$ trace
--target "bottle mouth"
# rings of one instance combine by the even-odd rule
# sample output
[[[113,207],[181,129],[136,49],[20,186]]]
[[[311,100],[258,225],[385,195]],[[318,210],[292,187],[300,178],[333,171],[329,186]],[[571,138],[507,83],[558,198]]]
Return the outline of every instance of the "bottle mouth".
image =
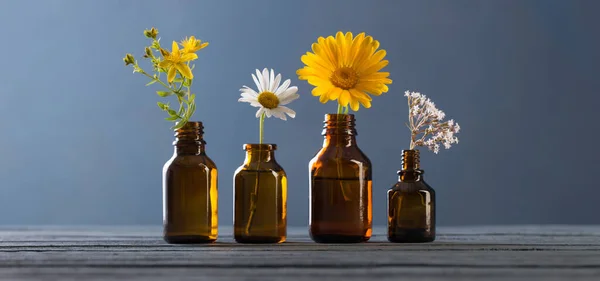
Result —
[[[181,144],[195,143],[202,144],[207,144],[203,139],[203,134],[204,134],[203,130],[204,128],[202,122],[188,121],[184,126],[180,128],[175,130],[174,136],[176,137],[176,141],[172,144],[176,145],[177,143]]]
[[[355,128],[355,121],[354,114],[326,114],[325,117],[322,135],[357,135]]]
[[[243,148],[245,151],[273,151],[277,149],[277,145],[275,144],[245,144],[244,143]]]
[[[355,121],[355,117],[354,114],[325,114],[325,123],[332,122],[353,122]]]

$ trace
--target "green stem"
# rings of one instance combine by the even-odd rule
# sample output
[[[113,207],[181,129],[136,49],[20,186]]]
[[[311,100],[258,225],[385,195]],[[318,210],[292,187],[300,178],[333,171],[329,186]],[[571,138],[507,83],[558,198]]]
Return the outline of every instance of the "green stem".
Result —
[[[259,144],[261,144],[263,143],[263,139],[264,125],[265,113],[263,112],[260,118],[259,125]]]
[[[341,114],[343,113],[343,109],[342,105],[338,103],[337,114]]]
[[[141,71],[139,72],[146,76],[155,81],[159,83],[163,86],[171,91],[173,91],[174,90],[159,79],[157,79],[150,75],[140,68]]]

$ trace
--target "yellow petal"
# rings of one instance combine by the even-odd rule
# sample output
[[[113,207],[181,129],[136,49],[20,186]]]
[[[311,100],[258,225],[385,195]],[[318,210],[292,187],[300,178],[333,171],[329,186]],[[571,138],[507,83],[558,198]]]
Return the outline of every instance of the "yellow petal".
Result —
[[[379,96],[382,92],[381,89],[380,84],[373,83],[369,82],[361,82],[355,86],[356,89],[363,92],[367,92],[373,95]]]
[[[354,66],[362,64],[364,60],[370,56],[371,48],[372,43],[373,39],[371,36],[367,36],[362,42],[360,46],[358,48],[356,56],[352,64]]]
[[[327,63],[319,57],[311,53],[308,53],[302,56],[301,55],[301,60],[306,66],[310,67],[315,68],[322,72],[331,74],[334,70],[332,65],[328,63]]]
[[[162,61],[157,65],[162,68],[167,68],[171,66],[172,62],[168,60],[164,60]]]
[[[364,32],[359,34],[353,39],[353,40],[351,45],[348,60],[353,63],[359,51],[359,49],[364,39],[365,34]]]
[[[356,99],[351,99],[350,102],[350,106],[353,111],[358,111],[359,109],[359,101]]]
[[[173,66],[185,77],[191,79],[193,79],[193,75],[190,68],[187,64],[183,63],[178,63]]]
[[[307,80],[308,80],[308,83],[314,86],[317,86],[330,84],[332,83],[327,80],[325,80],[320,77],[313,76],[309,76]]]
[[[389,88],[387,85],[383,85],[381,89],[382,93],[384,93],[388,92]]]
[[[385,60],[383,60],[365,69],[365,68],[359,70],[357,71],[361,74],[359,75],[367,75],[371,74],[380,70],[389,64],[389,61]]]
[[[350,95],[348,91],[343,91],[340,96],[338,100],[339,104],[343,106],[347,106],[350,100]]]
[[[362,76],[361,75],[361,80],[372,80],[383,79],[387,78],[390,74],[389,72],[376,72],[368,75]]]
[[[369,95],[356,89],[350,89],[349,91],[352,97],[353,97],[359,100],[360,101],[371,101],[372,99]]]
[[[371,107],[371,101],[369,101],[359,100],[359,102],[364,106],[362,107],[369,108]]]
[[[330,92],[329,97],[330,100],[335,100],[339,98],[344,90],[341,90],[343,89],[337,87],[333,87]]]
[[[171,66],[168,71],[167,78],[167,80],[170,84],[174,79],[175,77],[177,72],[175,67]]]
[[[208,46],[210,44],[207,42],[205,42],[201,44],[199,49],[202,49]]]
[[[365,60],[359,64],[356,65],[357,69],[363,68],[368,68],[380,62],[386,55],[387,54],[385,50],[379,50],[372,56]]]
[[[319,97],[319,101],[324,104],[325,103],[329,100],[328,97],[328,95],[327,94],[323,94]]]
[[[315,96],[320,96],[326,94],[330,91],[331,87],[330,87],[327,85],[319,85],[312,90],[312,94]]]
[[[339,56],[339,52],[337,47],[335,38],[333,36],[329,36],[326,40],[326,46],[331,56],[331,63],[335,66],[340,66]]]
[[[179,47],[176,41],[172,41],[172,50],[171,54],[175,56],[177,56],[179,52]]]
[[[185,62],[188,61],[194,60],[198,58],[197,54],[193,53],[188,53],[181,56],[181,61]]]
[[[313,48],[313,50],[317,56],[321,57],[325,61],[334,67],[336,66],[335,57],[331,52],[326,39],[322,37],[320,37],[317,44]]]

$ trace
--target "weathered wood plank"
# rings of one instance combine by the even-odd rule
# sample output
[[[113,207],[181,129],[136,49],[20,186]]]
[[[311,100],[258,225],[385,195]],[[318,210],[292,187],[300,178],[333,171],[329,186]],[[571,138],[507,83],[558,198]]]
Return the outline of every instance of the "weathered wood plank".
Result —
[[[395,244],[385,242],[384,228],[376,228],[372,242],[360,244],[317,244],[310,241],[304,228],[289,228],[289,242],[276,245],[252,245],[234,244],[230,228],[223,228],[217,244],[182,246],[166,244],[160,239],[160,227],[80,227],[0,228],[0,279],[17,280],[56,280],[75,279],[98,280],[124,279],[143,280],[185,280],[189,277],[195,280],[276,280],[280,279],[293,280],[323,279],[332,280],[393,280],[422,277],[428,280],[503,280],[564,280],[571,277],[580,280],[598,280],[600,275],[600,227],[523,226],[519,227],[486,227],[440,228],[437,242],[425,244]]]

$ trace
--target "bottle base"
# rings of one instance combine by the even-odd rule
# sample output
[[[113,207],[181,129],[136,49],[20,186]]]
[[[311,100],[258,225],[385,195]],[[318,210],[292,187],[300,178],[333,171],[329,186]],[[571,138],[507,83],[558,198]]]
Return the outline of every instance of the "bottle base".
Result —
[[[208,236],[196,235],[183,235],[179,236],[164,236],[163,238],[167,243],[172,244],[205,244],[212,243],[216,241],[216,238],[212,238]]]
[[[368,241],[371,237],[366,237],[362,235],[343,235],[333,234],[315,235],[311,234],[311,238],[314,242],[319,243],[360,243]]]
[[[286,238],[284,237],[275,237],[257,236],[253,237],[241,236],[235,236],[234,238],[237,243],[248,244],[274,244],[281,243],[285,242]]]
[[[388,241],[395,243],[423,243],[432,242],[435,240],[435,236],[431,232],[424,229],[396,229],[393,234],[388,233]]]

